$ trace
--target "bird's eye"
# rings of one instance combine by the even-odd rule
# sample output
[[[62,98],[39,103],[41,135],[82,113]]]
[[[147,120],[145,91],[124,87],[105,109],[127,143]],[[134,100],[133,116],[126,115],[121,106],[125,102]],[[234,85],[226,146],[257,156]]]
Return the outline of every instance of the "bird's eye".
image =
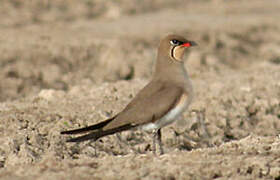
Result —
[[[181,42],[175,39],[173,40],[172,40],[169,42],[173,45],[179,45],[180,43]]]

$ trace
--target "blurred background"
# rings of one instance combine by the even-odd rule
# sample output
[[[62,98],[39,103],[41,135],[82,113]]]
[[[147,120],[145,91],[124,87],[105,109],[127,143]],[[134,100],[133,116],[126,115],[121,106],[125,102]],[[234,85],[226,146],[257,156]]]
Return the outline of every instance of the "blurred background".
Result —
[[[243,68],[265,62],[269,63],[273,66],[278,66],[280,62],[280,48],[279,17],[280,1],[270,0],[257,0],[253,1],[237,0],[233,1],[215,0],[170,0],[166,1],[160,0],[149,1],[129,0],[85,0],[81,1],[67,0],[30,0],[26,1],[20,0],[1,0],[0,11],[0,101],[6,101],[37,94],[42,89],[54,89],[66,91],[72,86],[87,82],[92,84],[122,80],[129,80],[137,78],[148,79],[151,75],[151,71],[156,55],[156,51],[160,38],[170,33],[178,33],[183,35],[187,38],[198,42],[199,47],[192,50],[188,55],[187,66],[193,79],[203,72],[217,72],[232,70],[237,71]]]
[[[83,0],[0,0],[0,179],[85,179],[91,179],[95,176],[100,179],[110,179],[118,177],[132,177],[123,179],[216,179],[280,179],[280,143],[279,139],[280,127],[280,0]],[[160,39],[170,33],[177,33],[200,44],[186,53],[186,66],[194,86],[195,98],[192,104],[179,121],[163,129],[163,143],[167,153],[160,157],[149,155],[152,141],[144,132],[130,131],[122,133],[125,144],[119,143],[115,136],[104,137],[96,143],[82,143],[78,144],[64,143],[67,137],[59,135],[61,131],[90,125],[112,116],[122,110],[125,106],[150,79]]]

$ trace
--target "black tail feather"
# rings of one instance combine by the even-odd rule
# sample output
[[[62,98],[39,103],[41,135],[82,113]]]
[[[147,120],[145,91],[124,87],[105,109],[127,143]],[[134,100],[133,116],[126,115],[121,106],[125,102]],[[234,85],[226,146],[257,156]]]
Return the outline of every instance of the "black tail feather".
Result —
[[[62,131],[61,134],[75,134],[84,133],[89,131],[96,130],[102,128],[113,120],[116,116],[115,117],[108,119],[97,124],[90,126],[82,128],[72,130],[66,131]]]
[[[67,142],[80,142],[88,140],[92,140],[95,141],[100,138],[105,136],[113,134],[119,132],[127,130],[133,128],[134,126],[129,125],[126,125],[116,128],[105,131],[102,131],[102,130],[90,133],[89,134],[74,138],[67,140]]]

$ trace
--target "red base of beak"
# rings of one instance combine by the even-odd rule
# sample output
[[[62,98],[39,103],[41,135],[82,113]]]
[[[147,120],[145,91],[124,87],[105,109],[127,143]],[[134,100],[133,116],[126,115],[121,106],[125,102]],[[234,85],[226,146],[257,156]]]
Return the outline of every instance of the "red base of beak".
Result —
[[[190,47],[191,45],[192,44],[188,42],[181,45],[184,47]]]
[[[194,41],[190,41],[181,45],[184,47],[186,47],[197,46],[197,42],[196,44]]]

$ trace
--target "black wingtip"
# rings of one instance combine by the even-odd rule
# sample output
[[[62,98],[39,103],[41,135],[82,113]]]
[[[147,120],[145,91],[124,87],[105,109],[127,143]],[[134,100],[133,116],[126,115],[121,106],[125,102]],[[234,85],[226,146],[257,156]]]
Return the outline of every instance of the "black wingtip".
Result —
[[[67,143],[71,143],[82,142],[77,139],[77,138],[74,138],[66,140]]]
[[[72,134],[76,134],[85,133],[90,131],[97,130],[102,128],[112,121],[116,116],[115,116],[111,118],[96,124],[89,126],[77,129],[65,131],[60,132],[60,134],[63,134],[61,135],[65,134],[67,135]]]
[[[68,140],[67,140],[64,142],[71,143],[76,142],[72,140],[74,139],[70,139]]]
[[[60,135],[67,134],[67,131],[63,131],[59,133],[62,134]]]
[[[66,135],[64,134],[68,135],[71,134],[75,134],[75,130],[72,130],[68,131],[63,131],[59,133],[62,135]]]
[[[82,128],[70,130],[60,132],[60,134],[65,135],[76,134],[85,133],[92,130],[96,130],[96,125],[92,125],[94,126],[90,126]]]
[[[86,135],[85,135],[74,138],[72,138],[65,141],[68,142],[72,143],[76,142],[80,142],[90,140],[95,141],[100,137],[103,135],[98,132],[94,132]]]
[[[126,125],[112,129],[104,131],[101,130],[89,133],[89,134],[84,135],[74,138],[66,140],[66,142],[80,142],[90,140],[95,141],[100,138],[107,135],[113,134],[117,132],[122,132],[120,131],[128,130],[134,127],[129,124],[127,125]],[[71,134],[71,131],[64,131],[60,133],[63,134]],[[77,130],[72,130],[75,131]]]

